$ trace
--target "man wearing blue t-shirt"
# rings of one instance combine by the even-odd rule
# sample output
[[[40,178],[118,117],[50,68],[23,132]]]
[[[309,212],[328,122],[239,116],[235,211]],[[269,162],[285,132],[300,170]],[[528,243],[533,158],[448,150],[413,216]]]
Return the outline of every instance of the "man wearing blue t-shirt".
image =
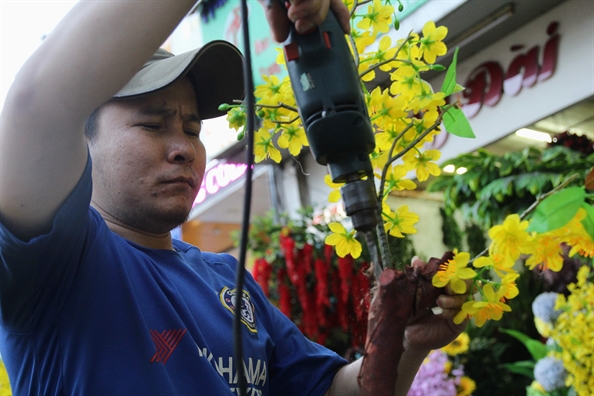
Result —
[[[220,115],[217,105],[242,96],[242,58],[236,48],[225,42],[212,42],[197,50],[175,56],[157,48],[192,7],[195,0],[161,1],[80,1],[21,69],[7,97],[1,119],[0,174],[0,348],[16,395],[221,395],[237,393],[238,364],[234,361],[232,330],[236,261],[229,255],[205,253],[185,243],[171,239],[170,231],[187,218],[204,175],[205,151],[199,137],[202,120]],[[268,302],[257,284],[248,275],[243,297],[244,365],[250,395],[358,395],[357,376],[361,361],[349,364],[336,354],[306,339],[290,321]],[[427,352],[451,342],[463,328],[450,322],[466,297],[447,292],[437,300],[444,312],[408,330],[395,393],[404,395]],[[322,21],[330,5],[348,31],[348,12],[340,0],[295,0],[288,14],[274,0],[267,12],[276,40],[284,40],[290,18],[302,33]]]

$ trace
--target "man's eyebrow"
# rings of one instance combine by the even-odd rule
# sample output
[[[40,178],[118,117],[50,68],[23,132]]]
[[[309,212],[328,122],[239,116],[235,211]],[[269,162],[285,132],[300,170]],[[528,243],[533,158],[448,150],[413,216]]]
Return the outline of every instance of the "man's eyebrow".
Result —
[[[177,110],[171,108],[160,106],[146,106],[139,109],[137,113],[140,115],[149,116],[172,117],[176,116],[178,114]],[[190,122],[201,123],[201,120],[198,114],[194,112],[183,116],[183,120],[186,122]]]

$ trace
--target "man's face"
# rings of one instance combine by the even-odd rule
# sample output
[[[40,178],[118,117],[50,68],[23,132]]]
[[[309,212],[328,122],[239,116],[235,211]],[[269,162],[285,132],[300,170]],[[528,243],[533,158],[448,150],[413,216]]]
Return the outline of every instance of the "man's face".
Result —
[[[143,97],[109,102],[99,112],[97,135],[90,144],[90,151],[93,161],[93,193],[92,204],[105,217],[126,227],[132,227],[141,231],[159,234],[167,232],[186,220],[198,191],[204,174],[206,156],[204,147],[199,138],[201,126],[193,87],[189,80],[185,78],[166,88]]]

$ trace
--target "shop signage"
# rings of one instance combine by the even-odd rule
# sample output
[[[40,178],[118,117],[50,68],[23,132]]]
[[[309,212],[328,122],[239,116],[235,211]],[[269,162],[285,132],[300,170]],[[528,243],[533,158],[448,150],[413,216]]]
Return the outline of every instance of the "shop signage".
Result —
[[[539,64],[539,58],[540,46],[536,45],[524,52],[524,45],[515,45],[511,47],[511,52],[521,52],[514,57],[505,72],[501,64],[495,61],[487,61],[476,67],[469,75],[464,85],[466,89],[462,93],[462,109],[468,118],[476,116],[484,104],[492,108],[499,102],[504,92],[508,96],[517,96],[523,87],[531,87],[538,83],[548,79],[553,75],[557,63],[559,39],[558,28],[559,22],[551,22],[546,30],[549,38],[543,47],[542,63]]]
[[[225,187],[242,176],[246,172],[247,166],[246,164],[236,164],[227,163],[223,164],[219,164],[207,170],[201,184],[200,190],[194,202],[193,206],[194,206],[202,202],[209,196],[216,194],[220,189]]]

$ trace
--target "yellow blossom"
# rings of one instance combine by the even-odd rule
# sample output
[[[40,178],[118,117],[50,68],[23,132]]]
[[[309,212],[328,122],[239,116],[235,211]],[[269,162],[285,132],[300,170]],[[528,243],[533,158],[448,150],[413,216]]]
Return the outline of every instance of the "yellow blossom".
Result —
[[[452,289],[455,293],[462,294],[466,292],[467,288],[466,284],[463,280],[467,279],[471,279],[476,276],[476,272],[472,269],[468,267],[470,256],[467,252],[455,252],[454,258],[440,265],[439,269],[432,279],[433,286],[438,287],[444,287],[449,284]]]
[[[367,13],[363,16],[362,20],[358,22],[356,26],[361,29],[366,30],[370,28],[375,32],[387,33],[389,30],[391,25],[394,8],[389,5],[383,5],[380,0],[374,0],[372,4],[368,6]]]
[[[304,129],[299,125],[294,123],[286,127],[285,127],[281,135],[278,140],[278,146],[286,149],[288,148],[291,155],[296,156],[299,154],[303,146],[308,146],[308,142],[306,134]]]
[[[382,63],[390,60],[394,58],[396,53],[396,48],[391,46],[391,40],[390,36],[383,36],[380,41],[377,51],[373,54],[373,58],[376,63]],[[397,67],[398,63],[394,61],[383,64],[379,68],[383,71],[388,72],[394,68]]]
[[[511,260],[515,261],[519,258],[521,253],[526,251],[532,241],[532,237],[526,231],[529,224],[528,221],[520,221],[520,218],[518,214],[513,214],[507,216],[503,224],[494,226],[489,230],[488,234],[492,241],[492,245],[489,250],[495,253],[500,253],[508,256]]]
[[[448,29],[442,26],[437,28],[434,22],[430,21],[423,26],[423,36],[420,40],[420,50],[426,62],[430,64],[435,63],[436,57],[444,55],[447,53],[447,48],[442,41],[445,37],[447,35]]]
[[[354,236],[355,234],[355,230],[347,231],[341,223],[333,222],[328,225],[332,233],[325,238],[325,244],[337,247],[336,248],[336,252],[339,257],[344,257],[349,254],[356,259],[361,255],[362,247],[359,241]]]
[[[430,175],[438,176],[441,172],[441,170],[437,164],[433,162],[440,158],[441,154],[438,150],[432,149],[423,152],[413,151],[412,150],[403,156],[404,162],[413,166],[416,171],[416,174],[419,181],[424,181],[428,179]]]
[[[501,295],[495,291],[491,284],[487,284],[483,286],[481,293],[483,300],[479,301],[470,301],[463,304],[461,312],[454,318],[454,323],[459,324],[468,316],[474,317],[477,328],[478,327],[482,327],[487,320],[500,320],[504,312],[510,312],[511,308],[506,304],[501,301]]]
[[[369,31],[361,31],[354,29],[351,30],[351,35],[356,45],[357,53],[362,54],[367,47],[375,42],[376,35]]]
[[[527,259],[526,264],[531,271],[533,269],[537,266],[543,270],[549,269],[552,271],[556,272],[560,271],[563,265],[563,252],[560,239],[549,233],[544,233],[535,236],[532,244],[526,249],[526,253],[532,255]]]
[[[268,130],[264,128],[260,128],[255,134],[254,139],[254,148],[255,162],[260,162],[264,160],[269,157],[274,161],[278,163],[280,162],[282,157],[278,149],[273,145],[272,138]]]
[[[393,72],[391,73],[390,77],[393,82],[390,87],[390,93],[395,96],[400,95],[406,100],[410,100],[421,92],[422,87],[421,80],[415,67],[416,63],[412,64],[404,64],[399,67]]]
[[[332,177],[328,174],[324,176],[324,182],[332,189],[328,197],[328,201],[331,202],[338,202],[341,198],[340,188],[345,184],[343,183],[336,183],[332,182]]]
[[[408,211],[408,205],[402,205],[393,213],[387,204],[383,202],[382,217],[384,221],[384,227],[386,232],[393,236],[400,238],[404,238],[404,234],[414,234],[418,232],[413,225],[419,220],[419,216],[414,213]]]
[[[499,294],[507,300],[515,298],[519,294],[519,290],[515,281],[519,277],[519,273],[508,273],[502,278],[500,287],[499,288]]]
[[[389,168],[386,173],[385,189],[385,194],[389,194],[389,192],[394,190],[398,191],[405,190],[414,190],[417,186],[415,182],[409,179],[405,178],[407,174],[408,170],[404,165],[396,165]]]
[[[378,87],[371,92],[368,106],[372,121],[381,128],[384,129],[397,122],[397,120],[407,115],[407,112],[404,111],[405,103],[403,98],[390,96],[388,89],[382,90]]]
[[[456,385],[456,392],[457,390],[456,396],[469,396],[473,394],[473,393],[476,389],[476,384],[474,380],[467,376],[463,376],[460,378],[460,382]]]
[[[594,347],[594,299],[594,283],[588,280],[590,269],[587,265],[583,265],[578,271],[578,282],[567,286],[571,294],[566,298],[562,293],[558,297],[555,308],[563,311],[557,319],[550,335],[561,348],[561,357],[564,366],[568,373],[565,385],[573,387],[578,395],[588,395],[594,387]]]
[[[246,122],[245,108],[241,107],[232,107],[228,112],[226,118],[228,122],[230,128],[238,130],[244,126]]]
[[[506,255],[499,253],[491,253],[490,256],[486,257],[483,256],[476,259],[473,264],[475,268],[491,267],[501,278],[506,273],[512,270],[514,264],[514,260],[512,260]]]
[[[455,356],[467,352],[469,348],[470,338],[466,332],[462,332],[456,339],[449,344],[442,348],[445,353],[451,356]]]
[[[281,82],[277,76],[273,75],[270,76],[262,75],[262,77],[265,82],[265,84],[258,85],[255,89],[254,96],[258,98],[270,98],[271,101],[281,102],[283,97],[286,95],[290,95],[290,84],[286,78]]]

